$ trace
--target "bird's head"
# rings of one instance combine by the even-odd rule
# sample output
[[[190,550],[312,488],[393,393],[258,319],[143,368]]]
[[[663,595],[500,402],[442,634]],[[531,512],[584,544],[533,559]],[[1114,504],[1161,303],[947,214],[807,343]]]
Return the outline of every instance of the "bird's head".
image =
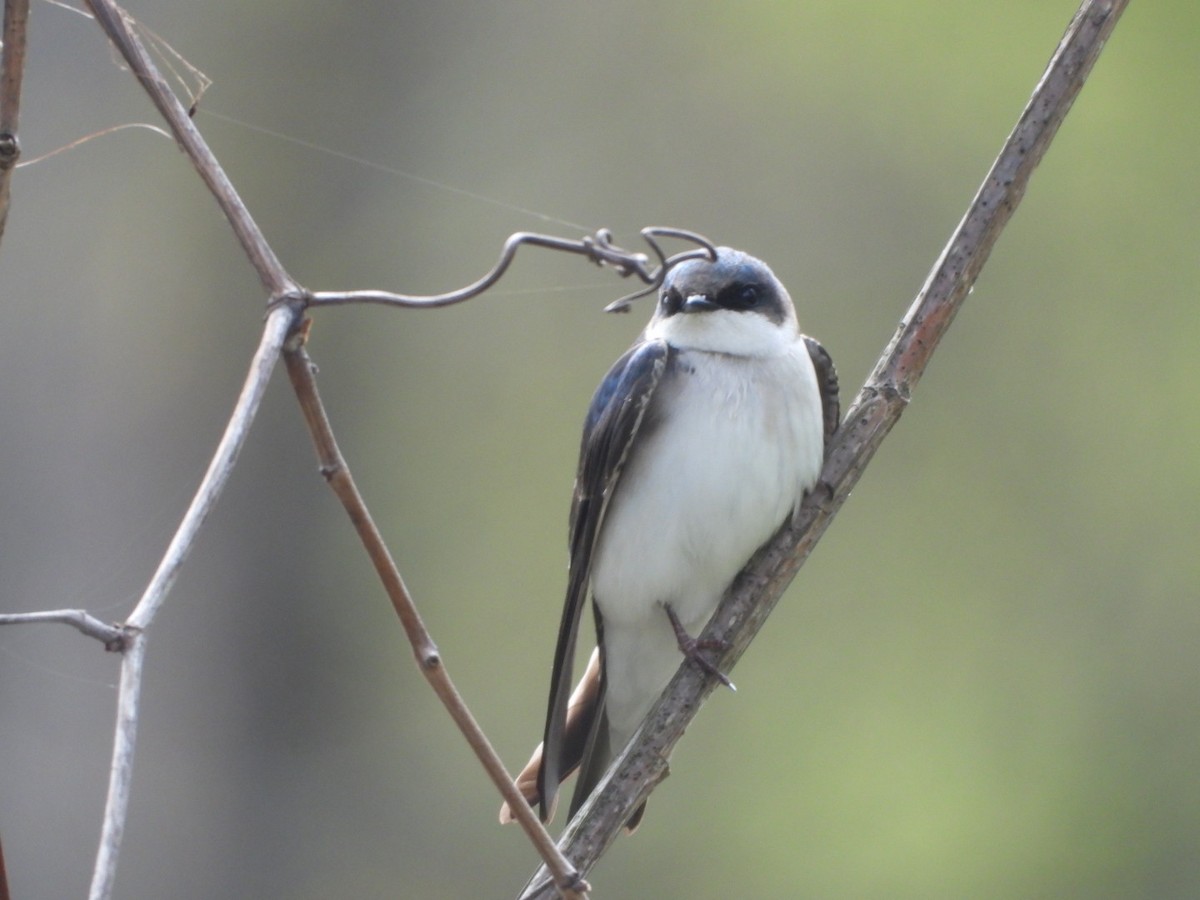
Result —
[[[797,339],[798,327],[793,303],[785,288],[765,263],[740,251],[719,246],[716,260],[692,259],[674,266],[667,274],[659,293],[658,303],[646,333],[648,339],[661,339],[679,349],[691,349],[741,356],[769,356],[786,350]]]

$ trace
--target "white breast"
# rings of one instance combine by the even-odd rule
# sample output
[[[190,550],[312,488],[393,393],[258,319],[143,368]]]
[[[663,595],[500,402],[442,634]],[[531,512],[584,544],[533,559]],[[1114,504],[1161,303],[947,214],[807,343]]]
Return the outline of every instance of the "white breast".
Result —
[[[603,620],[609,691],[609,715],[618,750],[682,661],[662,605],[670,603],[691,635],[699,634],[737,572],[790,514],[819,475],[823,457],[822,409],[815,372],[803,342],[798,340],[784,354],[768,357],[747,358],[692,350],[679,351],[654,403],[662,417],[643,445],[635,449],[609,507],[593,561],[592,586]]]

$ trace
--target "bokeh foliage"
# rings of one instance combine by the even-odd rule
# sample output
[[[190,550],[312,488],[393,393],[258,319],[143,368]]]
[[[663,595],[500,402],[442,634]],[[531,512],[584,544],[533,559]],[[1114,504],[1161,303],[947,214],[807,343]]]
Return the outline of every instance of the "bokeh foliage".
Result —
[[[1196,351],[1200,338],[1196,146],[1200,144],[1195,4],[1132,4],[904,417],[754,647],[688,733],[638,835],[620,840],[592,878],[605,897],[1193,897],[1200,891],[1200,678]],[[1010,128],[1075,6],[1070,2],[646,4],[295,3],[130,5],[131,11],[215,80],[196,118],[286,264],[308,287],[440,291],[471,280],[488,267],[509,231],[612,227],[628,242],[646,223],[690,227],[768,259],[797,299],[802,323],[834,352],[847,392],[865,377]],[[119,894],[130,897],[504,897],[514,893],[535,862],[520,833],[493,824],[497,800],[418,675],[374,578],[319,476],[293,401],[279,379],[228,494],[151,637],[143,730]],[[0,261],[0,610],[79,606],[116,620],[142,588],[213,448],[259,329],[262,295],[213,206],[175,149],[147,133],[124,132],[20,171]],[[625,287],[606,273],[532,252],[491,297],[444,312],[322,311],[310,345],[344,450],[463,692],[513,768],[538,737],[565,571],[565,521],[580,418],[594,384],[643,323],[598,312]],[[0,819],[15,897],[79,896],[91,865],[108,763],[116,662],[65,629],[0,631]],[[22,139],[27,159],[101,127],[153,115],[90,22],[36,3]]]

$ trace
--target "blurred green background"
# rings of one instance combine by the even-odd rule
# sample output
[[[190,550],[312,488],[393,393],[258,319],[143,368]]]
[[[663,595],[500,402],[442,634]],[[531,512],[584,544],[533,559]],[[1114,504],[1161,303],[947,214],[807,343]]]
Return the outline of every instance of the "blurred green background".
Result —
[[[1131,5],[901,422],[734,676],[741,691],[717,693],[682,741],[639,833],[620,840],[591,876],[598,897],[1192,897],[1200,895],[1200,584],[1197,366],[1200,102],[1200,6],[1183,0]],[[796,298],[803,327],[833,351],[849,399],[901,318],[1025,102],[1075,7],[1074,0],[940,3],[296,3],[130,3],[131,12],[214,80],[196,120],[287,266],[309,288],[441,292],[477,278],[515,229],[570,235],[608,225],[627,246],[648,223],[691,228],[768,260]],[[495,824],[498,799],[426,686],[344,516],[322,482],[293,397],[279,374],[230,486],[152,632],[133,798],[116,893],[123,898],[512,897],[536,864],[521,832]],[[144,586],[213,450],[259,334],[264,296],[218,213],[181,153],[148,131],[123,131],[19,171],[0,261],[0,611],[82,606],[105,619],[122,619]],[[538,740],[565,571],[565,522],[581,417],[595,383],[641,327],[649,305],[624,318],[599,313],[628,286],[578,260],[532,250],[487,299],[444,311],[320,311],[310,346],[343,448],[461,690],[512,768]],[[15,898],[82,897],[92,864],[109,761],[118,661],[66,628],[0,630],[0,824]],[[35,2],[21,136],[26,160],[112,124],[155,120],[148,102],[87,19]]]

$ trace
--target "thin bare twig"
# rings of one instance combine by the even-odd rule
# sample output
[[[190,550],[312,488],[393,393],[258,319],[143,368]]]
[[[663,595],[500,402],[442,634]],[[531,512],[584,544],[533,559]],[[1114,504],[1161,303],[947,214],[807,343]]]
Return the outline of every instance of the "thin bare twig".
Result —
[[[539,854],[546,862],[557,891],[562,897],[584,899],[590,887],[561,853],[530,806],[524,800],[499,756],[484,735],[452,682],[438,649],[427,630],[344,460],[331,427],[313,376],[314,367],[305,349],[306,329],[297,332],[285,349],[285,364],[313,438],[322,474],[346,510],[371,560],[410,642],[418,666],[460,730],[500,794],[517,813],[516,818]]]
[[[82,610],[71,609],[43,611],[26,613],[0,614],[0,625],[54,623],[71,625],[85,635],[101,641],[109,651],[122,651],[124,644],[124,632],[121,627],[105,623]]]
[[[127,814],[138,722],[138,712],[147,629],[171,589],[200,529],[226,485],[256,415],[274,367],[296,314],[288,307],[277,307],[268,319],[237,403],[213,458],[198,489],[154,575],[133,612],[122,629],[124,645],[111,772],[100,842],[89,896],[90,900],[107,900],[111,895]]]
[[[159,72],[146,48],[133,29],[131,17],[111,0],[86,0],[95,18],[141,83],[181,148],[191,161],[228,220],[269,296],[274,300],[299,294],[299,287],[287,273],[188,114],[186,109]]]
[[[3,23],[3,49],[0,55],[0,239],[3,235],[10,203],[12,174],[20,155],[18,135],[21,90],[23,78],[28,14],[28,0],[5,0]]]
[[[729,650],[719,662],[727,672],[746,648],[847,497],[884,437],[898,420],[939,341],[968,294],[1001,231],[1021,199],[1029,179],[1082,86],[1128,0],[1085,0],[1070,24],[1024,112],[898,330],[848,412],[828,456],[819,487],[806,500],[798,516],[758,552],[731,587],[701,639],[728,642]],[[565,854],[585,876],[633,812],[666,775],[669,753],[716,683],[695,667],[684,664],[630,743],[559,840]],[[537,872],[523,890],[522,900],[550,896],[543,870]]]
[[[297,314],[288,307],[276,307],[269,317],[233,413],[202,482],[155,573],[135,608],[125,623],[126,628],[143,631],[149,626],[171,588],[195,539],[231,474],[238,454],[246,438],[287,335],[296,321]]]
[[[116,721],[110,779],[100,840],[88,900],[107,900],[112,896],[120,850],[126,822],[132,779],[145,651],[146,637],[145,632],[133,631],[126,638],[119,685]]]
[[[514,233],[505,240],[499,260],[491,270],[475,282],[458,290],[438,295],[416,296],[380,291],[316,292],[309,297],[310,306],[322,306],[367,303],[414,308],[437,308],[458,303],[477,297],[497,282],[511,264],[519,247],[525,244],[587,256],[594,263],[611,267],[622,277],[636,276],[646,287],[612,302],[605,311],[626,312],[632,301],[657,289],[670,268],[686,260],[704,257],[716,260],[716,248],[705,238],[697,233],[669,227],[646,227],[639,232],[653,250],[659,262],[656,268],[650,270],[648,257],[644,254],[630,252],[616,245],[609,229],[600,229],[594,235],[575,240],[527,232]],[[681,252],[668,258],[657,241],[661,237],[671,237],[699,244],[699,249]]]

